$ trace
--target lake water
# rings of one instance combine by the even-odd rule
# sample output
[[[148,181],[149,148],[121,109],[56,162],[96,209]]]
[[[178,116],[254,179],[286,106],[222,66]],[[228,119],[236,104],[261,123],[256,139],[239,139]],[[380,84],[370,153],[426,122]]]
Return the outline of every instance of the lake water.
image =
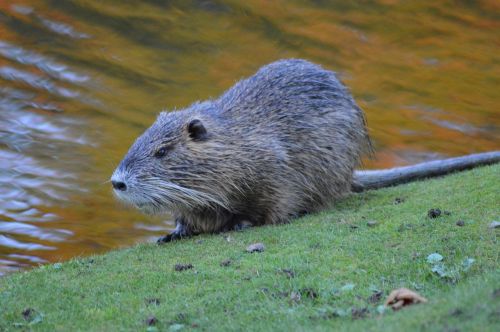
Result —
[[[133,140],[152,123],[160,111],[183,107],[196,100],[217,96],[239,79],[252,74],[261,66],[276,59],[292,57],[305,58],[338,72],[366,113],[378,158],[366,163],[366,168],[379,168],[471,153],[499,149],[500,103],[500,6],[498,1],[363,1],[358,4],[343,1],[132,1],[20,0],[0,2],[0,274],[46,262],[58,261],[155,239],[173,226],[170,219],[143,216],[116,203],[107,180]]]

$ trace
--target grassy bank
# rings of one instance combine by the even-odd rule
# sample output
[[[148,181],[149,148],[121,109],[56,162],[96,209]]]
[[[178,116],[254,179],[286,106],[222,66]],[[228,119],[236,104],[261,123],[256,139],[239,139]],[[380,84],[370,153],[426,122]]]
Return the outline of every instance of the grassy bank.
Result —
[[[202,236],[161,246],[145,244],[132,248],[41,267],[24,273],[16,273],[0,279],[0,330],[59,330],[64,331],[87,330],[105,331],[124,330],[174,331],[183,330],[373,330],[394,331],[398,330],[475,331],[500,330],[500,282],[498,230],[487,227],[491,222],[500,218],[500,165],[495,165],[453,175],[443,178],[354,195],[341,202],[331,211],[305,217],[288,225],[263,227],[241,232]],[[427,298],[429,303],[410,306],[396,312],[381,306],[390,291],[400,287],[412,288]],[[249,254],[244,249],[255,241],[265,244],[265,252]],[[442,213],[437,218],[429,218],[428,210],[438,207]],[[429,263],[428,256],[434,253],[440,254],[443,260]]]

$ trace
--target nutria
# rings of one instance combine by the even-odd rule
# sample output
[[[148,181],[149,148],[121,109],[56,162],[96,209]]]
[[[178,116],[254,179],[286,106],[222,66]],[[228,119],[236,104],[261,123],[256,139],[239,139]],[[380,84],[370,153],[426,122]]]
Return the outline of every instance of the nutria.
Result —
[[[354,168],[359,166],[362,155],[371,152],[371,146],[363,112],[356,104],[346,87],[340,82],[334,73],[304,60],[289,59],[277,61],[263,67],[254,75],[237,83],[217,99],[195,103],[183,110],[160,114],[155,123],[136,140],[111,178],[115,193],[120,199],[135,206],[144,212],[154,214],[170,212],[176,219],[176,227],[173,232],[159,239],[160,243],[201,233],[224,231],[258,225],[283,223],[304,214],[321,210],[353,189],[357,191],[379,185],[369,173],[357,173],[353,180]],[[391,183],[401,182],[401,177]],[[381,178],[391,177],[384,173]]]

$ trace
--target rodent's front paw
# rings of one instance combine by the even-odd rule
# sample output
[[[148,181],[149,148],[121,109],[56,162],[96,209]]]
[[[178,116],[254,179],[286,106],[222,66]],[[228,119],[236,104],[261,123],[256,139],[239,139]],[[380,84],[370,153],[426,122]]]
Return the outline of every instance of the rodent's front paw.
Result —
[[[178,234],[174,233],[172,233],[161,237],[157,240],[157,244],[161,245],[162,244],[170,242],[181,238]]]

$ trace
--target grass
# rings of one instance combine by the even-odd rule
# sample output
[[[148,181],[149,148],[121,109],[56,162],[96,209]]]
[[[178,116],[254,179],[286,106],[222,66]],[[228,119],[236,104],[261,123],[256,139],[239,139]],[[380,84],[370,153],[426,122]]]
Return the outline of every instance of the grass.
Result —
[[[383,331],[417,330],[434,331],[500,331],[500,282],[498,230],[489,228],[489,223],[500,218],[500,164],[432,180],[353,195],[341,202],[332,210],[302,218],[287,225],[262,227],[240,232],[201,236],[161,246],[145,244],[99,256],[80,258],[10,275],[0,279],[0,330],[85,331],[112,331],[116,330],[151,331],[203,330],[304,331],[316,330]],[[411,288],[427,298],[429,303],[410,306],[396,312],[381,306],[389,292],[400,287]],[[426,257],[434,252],[444,256],[441,275],[433,271]],[[266,248],[262,253],[246,253],[245,248],[254,242],[262,242]],[[431,207],[450,212],[432,220],[426,215]],[[175,272],[175,264],[192,264],[194,268]],[[380,299],[367,300],[377,291],[384,292]],[[463,265],[468,258],[475,259],[471,266]],[[224,260],[230,260],[229,266],[220,266]],[[463,227],[455,225],[458,220],[464,221]],[[368,221],[376,221],[376,226],[368,226]]]

